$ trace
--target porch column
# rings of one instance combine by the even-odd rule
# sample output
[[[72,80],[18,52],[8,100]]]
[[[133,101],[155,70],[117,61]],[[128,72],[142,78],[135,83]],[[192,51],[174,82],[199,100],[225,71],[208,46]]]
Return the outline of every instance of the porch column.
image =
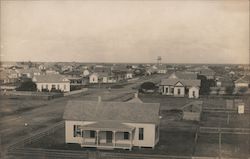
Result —
[[[116,131],[113,131],[113,147],[117,146],[116,145]]]
[[[133,142],[132,138],[133,140],[132,131],[129,132],[130,145],[130,151],[132,148],[132,140]]]
[[[85,142],[85,136],[84,129],[81,134],[83,139],[83,143],[82,144],[86,143]]]
[[[99,142],[99,130],[96,130],[96,138],[97,142],[96,140],[97,143],[96,144],[98,148]]]

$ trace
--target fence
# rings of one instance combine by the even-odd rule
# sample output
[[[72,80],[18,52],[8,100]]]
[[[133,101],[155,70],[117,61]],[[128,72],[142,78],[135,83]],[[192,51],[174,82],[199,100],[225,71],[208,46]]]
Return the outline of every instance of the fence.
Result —
[[[8,152],[12,152],[14,150],[24,147],[26,144],[34,142],[50,134],[55,132],[58,129],[63,127],[64,125],[64,121],[63,121],[61,122],[60,122],[49,127],[30,136],[18,139],[17,140],[16,142],[11,144],[7,149]]]
[[[72,95],[77,94],[88,91],[88,88],[84,88],[80,90],[77,90],[69,92],[63,94],[63,96],[68,96]]]
[[[6,96],[13,98],[17,98],[21,97],[36,99],[51,99],[59,97],[62,97],[63,95],[62,93],[46,92],[39,92],[23,91],[8,91],[4,92],[1,92],[0,94]]]

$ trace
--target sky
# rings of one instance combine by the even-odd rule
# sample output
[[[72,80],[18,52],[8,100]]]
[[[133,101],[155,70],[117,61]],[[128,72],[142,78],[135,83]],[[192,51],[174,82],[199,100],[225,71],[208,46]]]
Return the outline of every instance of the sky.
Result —
[[[77,0],[56,0],[52,1],[38,0],[34,1],[28,0],[11,1],[3,0],[1,3],[1,60],[6,61],[56,61],[69,62],[73,61],[80,62],[108,62],[151,63],[156,62],[157,56],[162,56],[162,63],[219,63],[236,64],[240,63],[245,64],[249,62],[249,0],[243,0],[140,0],[136,1],[126,0],[113,1],[103,0],[85,1]]]

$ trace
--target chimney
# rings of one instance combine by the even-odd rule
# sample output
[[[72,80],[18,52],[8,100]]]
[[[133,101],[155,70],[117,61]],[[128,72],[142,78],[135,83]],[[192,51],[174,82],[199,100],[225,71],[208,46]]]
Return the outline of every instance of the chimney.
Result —
[[[134,94],[134,98],[138,98],[138,94],[137,92]]]
[[[98,96],[98,103],[100,103],[102,101],[101,96]]]

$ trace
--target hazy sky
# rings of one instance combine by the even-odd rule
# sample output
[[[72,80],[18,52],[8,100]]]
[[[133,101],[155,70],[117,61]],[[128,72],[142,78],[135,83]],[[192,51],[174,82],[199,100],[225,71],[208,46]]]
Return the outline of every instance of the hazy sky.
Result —
[[[93,62],[155,62],[158,55],[162,56],[163,62],[170,63],[248,63],[249,57],[249,0],[185,0],[133,1],[129,0],[111,1],[75,1],[71,0],[45,1],[33,1],[29,0],[25,1],[19,1],[1,1],[1,56],[2,60],[9,60],[13,61],[17,60],[46,61],[70,61]]]

